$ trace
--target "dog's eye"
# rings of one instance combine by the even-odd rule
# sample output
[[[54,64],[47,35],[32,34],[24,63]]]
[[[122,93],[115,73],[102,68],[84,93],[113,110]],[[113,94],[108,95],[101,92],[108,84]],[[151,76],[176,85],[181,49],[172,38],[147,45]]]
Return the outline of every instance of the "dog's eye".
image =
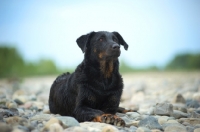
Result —
[[[117,42],[119,41],[115,38],[113,38],[113,41]]]
[[[100,38],[99,41],[102,42],[103,40],[103,38]]]

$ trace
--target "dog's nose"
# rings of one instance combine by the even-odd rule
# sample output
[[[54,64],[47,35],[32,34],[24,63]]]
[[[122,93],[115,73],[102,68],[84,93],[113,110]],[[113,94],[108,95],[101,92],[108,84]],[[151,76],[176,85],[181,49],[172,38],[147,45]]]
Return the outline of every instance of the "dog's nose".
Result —
[[[113,50],[117,50],[121,47],[117,44],[113,44],[112,47]]]

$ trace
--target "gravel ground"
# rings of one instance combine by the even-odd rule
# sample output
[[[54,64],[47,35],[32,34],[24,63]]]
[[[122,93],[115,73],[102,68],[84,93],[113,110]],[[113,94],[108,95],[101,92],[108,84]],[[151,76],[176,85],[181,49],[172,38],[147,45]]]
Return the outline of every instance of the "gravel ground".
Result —
[[[149,72],[141,73],[135,72],[137,73],[123,75],[124,83],[124,91],[121,100],[120,106],[130,109],[138,110],[135,112],[129,112],[125,114],[117,113],[117,115],[124,119],[126,123],[126,127],[122,128],[107,124],[91,122],[84,122],[80,123],[72,117],[69,117],[51,114],[49,111],[48,104],[49,89],[56,76],[40,77],[32,77],[21,80],[11,79],[0,79],[0,132],[7,132],[11,131],[16,132],[38,132],[42,131],[59,132],[65,131],[66,132],[70,131],[85,132],[113,132],[117,131],[124,132],[168,132],[200,132],[200,72]]]

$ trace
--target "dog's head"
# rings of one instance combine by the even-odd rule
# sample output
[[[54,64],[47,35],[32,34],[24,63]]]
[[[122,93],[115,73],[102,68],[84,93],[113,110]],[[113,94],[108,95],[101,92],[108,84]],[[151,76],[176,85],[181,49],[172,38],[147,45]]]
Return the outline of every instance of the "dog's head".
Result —
[[[101,31],[99,32],[92,32],[85,35],[80,36],[76,41],[78,45],[81,49],[82,51],[86,53],[88,52],[93,53],[100,59],[118,58],[120,55],[120,45],[123,45],[125,50],[129,49],[127,44],[122,37],[118,32],[111,32]]]

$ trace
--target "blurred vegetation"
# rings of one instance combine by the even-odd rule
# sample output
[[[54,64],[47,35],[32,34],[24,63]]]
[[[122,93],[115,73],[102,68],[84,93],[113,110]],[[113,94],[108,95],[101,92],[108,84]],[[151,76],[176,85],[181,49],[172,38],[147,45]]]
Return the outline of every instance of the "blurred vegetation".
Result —
[[[0,46],[0,78],[5,77],[18,77],[16,78],[28,76],[45,75],[50,75],[55,74],[57,75],[67,71],[71,72],[75,71],[72,69],[64,69],[57,68],[55,64],[52,60],[48,59],[42,59],[37,62],[33,63],[34,62],[26,62],[16,48],[4,46]],[[200,70],[200,53],[198,54],[179,54],[172,59],[166,66],[163,70]],[[141,71],[160,71],[160,70],[157,66],[152,66],[144,68],[134,68],[128,65],[123,61],[121,61],[120,66],[120,72],[123,73],[127,73]]]
[[[31,63],[26,62],[16,49],[16,48],[4,46],[1,46],[0,49],[0,78],[5,77],[20,77],[38,75],[44,75],[57,74],[61,72],[62,71],[58,70],[56,66],[53,61],[46,59],[42,59],[35,63],[29,62]]]

